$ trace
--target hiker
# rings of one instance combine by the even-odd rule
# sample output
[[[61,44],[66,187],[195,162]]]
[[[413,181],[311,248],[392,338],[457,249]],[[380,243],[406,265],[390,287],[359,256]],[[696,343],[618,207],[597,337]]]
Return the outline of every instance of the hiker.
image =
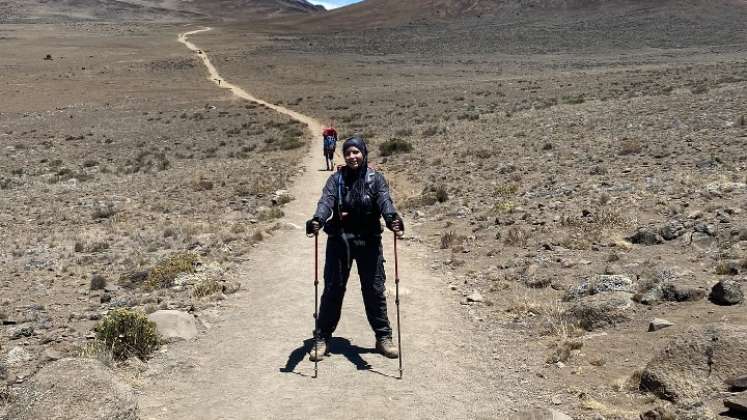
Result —
[[[343,143],[342,150],[346,165],[328,178],[314,216],[306,224],[307,234],[317,234],[322,227],[328,236],[325,259],[324,276],[324,286],[314,339],[317,351],[311,350],[311,361],[318,361],[328,352],[327,345],[339,322],[343,299],[352,264],[355,259],[358,269],[366,314],[376,338],[376,351],[389,358],[399,358],[398,351],[392,340],[392,330],[388,319],[385,292],[385,275],[381,236],[383,230],[379,219],[383,216],[386,226],[400,236],[404,234],[404,223],[394,207],[387,183],[382,173],[368,167],[368,151],[364,140],[359,137],[351,137]]]
[[[332,124],[330,124],[330,127],[324,129],[323,134],[323,154],[325,158],[326,169],[330,171],[334,170],[334,155],[336,147],[336,144],[338,140],[338,136],[336,131]]]

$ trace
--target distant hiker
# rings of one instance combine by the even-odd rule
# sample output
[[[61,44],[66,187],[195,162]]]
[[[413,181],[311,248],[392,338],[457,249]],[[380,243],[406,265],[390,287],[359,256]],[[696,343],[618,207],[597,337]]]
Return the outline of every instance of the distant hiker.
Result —
[[[335,129],[331,123],[329,127],[324,129],[323,134],[323,154],[325,158],[326,169],[330,171],[334,170],[334,155],[338,139],[338,135]]]
[[[342,150],[346,165],[328,178],[314,216],[306,224],[307,234],[317,234],[321,228],[328,234],[324,272],[324,287],[319,310],[318,324],[314,337],[318,351],[311,350],[311,361],[320,360],[327,352],[327,345],[340,319],[342,303],[353,260],[357,263],[366,314],[376,338],[376,351],[389,358],[399,358],[398,351],[392,340],[392,331],[387,314],[387,304],[385,294],[385,276],[381,237],[383,230],[379,219],[383,216],[386,226],[398,235],[404,234],[404,223],[394,207],[387,182],[382,174],[368,167],[366,143],[360,137],[351,137],[343,143]]]

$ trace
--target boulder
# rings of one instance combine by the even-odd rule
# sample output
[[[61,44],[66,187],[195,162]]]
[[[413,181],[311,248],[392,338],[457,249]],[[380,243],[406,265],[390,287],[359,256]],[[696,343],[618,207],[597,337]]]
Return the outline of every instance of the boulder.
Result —
[[[577,324],[587,331],[616,325],[616,324],[630,320],[630,312],[633,306],[632,294],[624,292],[609,292],[609,293],[587,296],[578,300],[566,311],[565,316],[568,321]]]
[[[183,340],[189,340],[195,338],[198,334],[197,324],[195,318],[190,314],[176,310],[159,310],[148,315],[149,320],[156,323],[157,329],[160,337],[167,342]]]
[[[685,234],[688,228],[680,221],[676,220],[671,220],[659,228],[658,233],[663,239],[668,241],[676,239]]]
[[[674,324],[670,321],[664,319],[658,318],[654,318],[654,319],[650,321],[648,331],[651,332],[657,331],[666,328],[673,326]]]
[[[586,279],[576,286],[572,288],[566,293],[565,298],[567,300],[577,299],[586,296],[595,295],[600,293],[613,292],[624,292],[633,293],[635,289],[633,280],[626,276],[617,274],[611,275],[597,275]]]
[[[664,242],[664,240],[660,234],[656,230],[646,227],[641,227],[632,235],[626,239],[634,244],[647,245],[653,245],[660,244]]]
[[[733,280],[723,280],[720,281],[712,287],[709,297],[710,301],[719,305],[734,305],[742,303],[744,300],[744,294],[739,283]]]
[[[44,367],[18,389],[14,390],[9,409],[9,417],[16,420],[137,420],[137,399],[132,388],[120,380],[111,370],[95,359],[75,358],[65,358],[52,363]]]
[[[744,373],[744,362],[747,358],[747,347],[743,345],[747,340],[747,326],[714,326],[690,329],[674,337],[647,365],[642,373],[640,385],[641,390],[652,392],[660,398],[676,402],[684,400],[706,397],[727,389],[725,379]]]

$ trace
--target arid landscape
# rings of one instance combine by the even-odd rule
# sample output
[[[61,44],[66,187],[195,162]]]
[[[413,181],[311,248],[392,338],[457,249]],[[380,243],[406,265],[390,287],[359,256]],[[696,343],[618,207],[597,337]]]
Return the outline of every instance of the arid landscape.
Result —
[[[115,14],[94,14],[83,2],[66,5],[84,15],[57,12],[38,21],[9,2],[0,2],[1,101],[0,112],[0,262],[0,419],[234,419],[267,418],[652,419],[747,418],[747,313],[744,301],[747,273],[747,6],[744,1],[410,1],[370,0],[330,12],[287,2],[257,1],[249,18],[226,20],[226,0],[183,8],[164,2],[125,2],[137,11],[118,22]],[[311,330],[313,246],[300,227],[310,217],[325,179],[318,127],[333,119],[342,138],[360,133],[369,143],[371,163],[386,175],[409,230],[402,246],[404,379],[394,379],[395,364],[373,354],[356,284],[352,282],[334,355],[320,364],[320,378],[309,378],[314,364],[304,359]],[[271,109],[231,93],[232,84],[275,107]],[[176,41],[179,34],[207,27],[211,30],[188,35],[197,52]],[[221,76],[208,78],[207,59]],[[102,0],[95,10],[113,10]]]

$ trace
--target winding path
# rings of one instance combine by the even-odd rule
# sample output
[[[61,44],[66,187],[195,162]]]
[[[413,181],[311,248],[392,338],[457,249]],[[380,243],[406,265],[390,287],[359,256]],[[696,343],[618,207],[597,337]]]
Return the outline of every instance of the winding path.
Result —
[[[244,99],[262,104],[306,124],[314,143],[303,162],[307,172],[296,179],[291,191],[296,199],[285,207],[287,229],[278,231],[250,254],[250,260],[241,267],[243,290],[231,297],[209,329],[196,341],[174,345],[151,362],[150,373],[144,379],[140,407],[143,420],[190,419],[203,420],[292,419],[320,418],[329,419],[503,419],[511,404],[500,391],[480,346],[473,345],[472,328],[452,296],[448,296],[445,282],[428,269],[429,251],[414,241],[403,241],[400,253],[404,368],[404,380],[398,380],[397,361],[386,359],[373,352],[374,338],[367,323],[355,275],[351,279],[342,319],[331,348],[332,355],[319,364],[319,378],[312,380],[313,366],[305,354],[304,341],[310,336],[313,325],[313,244],[299,228],[313,211],[321,189],[329,173],[317,170],[324,164],[317,151],[321,149],[321,122],[302,114],[261,100],[223,78],[205,53],[188,40],[188,36],[209,30],[205,29],[179,34],[179,41],[198,54],[208,70],[210,80]],[[386,258],[391,261],[392,236],[385,236]],[[390,318],[394,320],[394,304],[390,298]],[[393,264],[387,263],[387,271],[391,280]],[[323,237],[319,249],[324,250]]]

